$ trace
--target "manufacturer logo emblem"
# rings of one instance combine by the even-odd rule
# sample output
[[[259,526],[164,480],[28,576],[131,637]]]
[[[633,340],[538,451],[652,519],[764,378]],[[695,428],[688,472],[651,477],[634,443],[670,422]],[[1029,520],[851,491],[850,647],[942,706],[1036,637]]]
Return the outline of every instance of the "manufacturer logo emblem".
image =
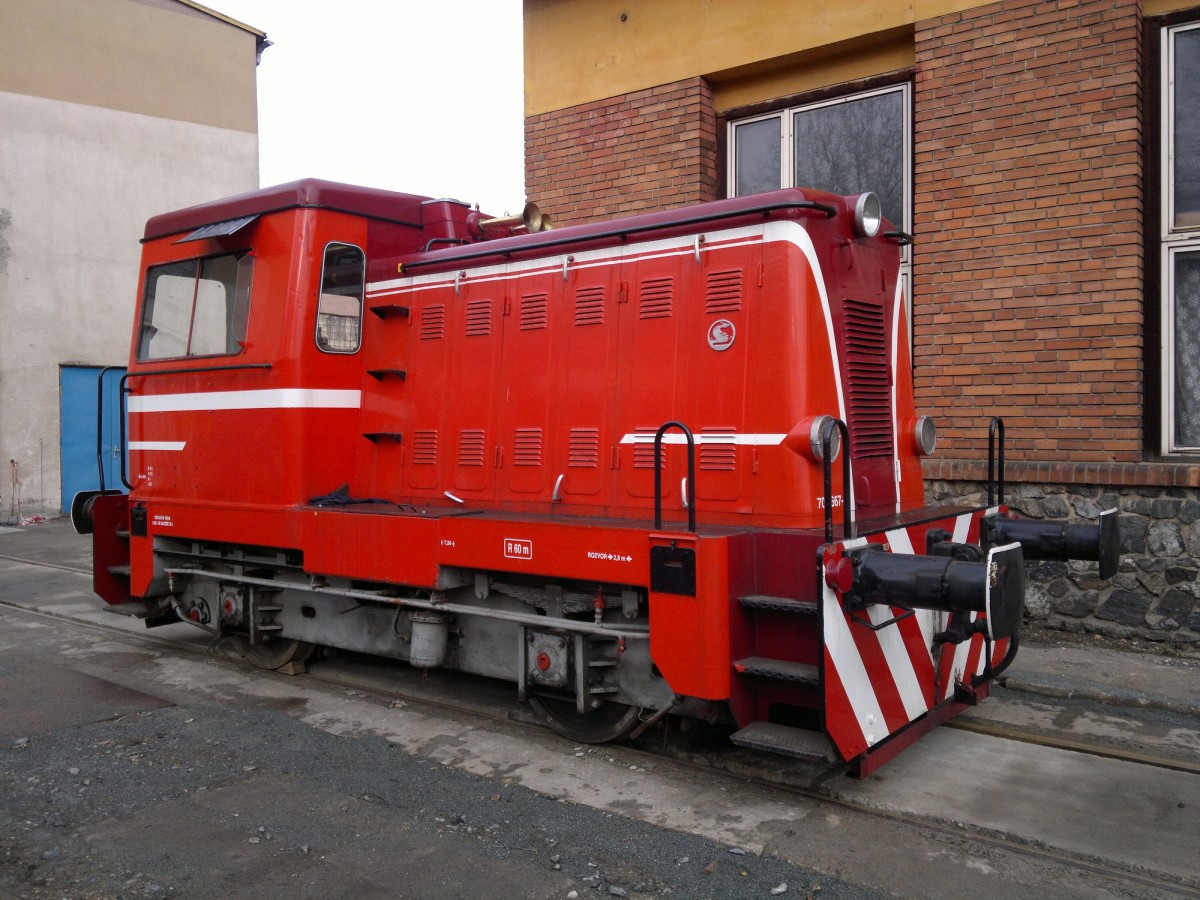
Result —
[[[531,560],[533,555],[533,548],[531,540],[519,539],[512,539],[506,538],[504,541],[504,557],[514,559]]]
[[[715,351],[724,351],[733,345],[736,335],[735,325],[728,319],[720,319],[712,323],[708,330],[707,337],[708,345]]]

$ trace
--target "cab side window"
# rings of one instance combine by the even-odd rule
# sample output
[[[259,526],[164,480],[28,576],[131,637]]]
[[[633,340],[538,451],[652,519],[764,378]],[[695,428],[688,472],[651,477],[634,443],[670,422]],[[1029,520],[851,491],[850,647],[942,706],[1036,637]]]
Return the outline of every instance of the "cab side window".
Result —
[[[147,271],[138,345],[138,360],[147,360],[200,356],[234,355],[240,352],[246,336],[254,258],[245,252],[177,262],[152,267]]]
[[[321,350],[333,353],[352,353],[358,350],[361,342],[362,321],[365,280],[365,255],[361,249],[352,245],[340,243],[329,243],[325,249],[322,270],[317,318],[316,343]]]

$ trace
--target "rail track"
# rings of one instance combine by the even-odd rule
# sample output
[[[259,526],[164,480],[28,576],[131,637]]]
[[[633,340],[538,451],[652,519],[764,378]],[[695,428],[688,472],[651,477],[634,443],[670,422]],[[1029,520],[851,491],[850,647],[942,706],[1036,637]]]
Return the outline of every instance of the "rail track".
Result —
[[[970,842],[980,847],[1047,864],[1069,868],[1109,882],[1115,888],[1126,891],[1155,891],[1158,895],[1200,898],[1200,881],[1187,882],[1032,843],[1019,837],[868,806],[832,795],[826,786],[839,775],[840,767],[823,771],[809,764],[796,764],[804,770],[798,781],[778,778],[769,765],[756,766],[755,756],[739,749],[673,753],[662,737],[651,730],[633,745],[625,744],[622,750],[656,762],[668,757],[673,765],[705,777],[718,772],[840,812],[938,835],[949,840]],[[376,678],[365,678],[333,661],[320,663],[298,677],[343,689],[352,689],[388,705],[400,701],[438,711],[479,718],[520,727],[541,728],[532,710],[527,715],[435,696],[429,691],[406,687],[402,677],[387,684]],[[960,717],[948,723],[952,728],[1053,749],[1082,753],[1190,774],[1200,774],[1200,763],[1094,742]],[[150,632],[137,632],[113,623],[90,621],[0,600],[0,607],[27,616],[51,620],[81,630],[105,633],[133,643],[199,654],[267,678],[293,678],[256,668],[238,656],[222,637],[205,642],[186,642]],[[0,554],[0,560],[47,568],[90,577],[90,570],[70,565]],[[408,667],[396,662],[397,671],[408,672]]]

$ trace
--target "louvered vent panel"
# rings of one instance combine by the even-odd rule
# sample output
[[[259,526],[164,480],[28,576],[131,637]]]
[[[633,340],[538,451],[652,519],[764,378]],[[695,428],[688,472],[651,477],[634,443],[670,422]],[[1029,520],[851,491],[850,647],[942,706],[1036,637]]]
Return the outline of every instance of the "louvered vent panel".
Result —
[[[436,430],[418,430],[413,433],[413,442],[412,461],[414,465],[436,465],[438,449],[438,434]]]
[[[579,326],[594,325],[601,325],[604,321],[604,289],[602,285],[579,288],[575,296],[575,325]]]
[[[486,336],[491,334],[492,328],[492,313],[493,301],[489,299],[482,299],[468,302],[467,307],[466,332],[467,336]]]
[[[640,319],[650,319],[670,317],[672,313],[673,295],[673,277],[662,277],[643,280],[640,287],[639,314]]]
[[[731,427],[703,427],[699,437],[699,469],[710,471],[733,471],[736,467],[736,445],[734,441],[735,429]]]
[[[848,299],[843,302],[844,320],[843,337],[847,387],[848,421],[852,453],[857,457],[887,457],[892,455],[892,431],[889,369],[883,303]]]
[[[513,465],[518,466],[542,466],[543,431],[539,428],[516,428],[514,436],[514,450]]]
[[[445,329],[445,319],[446,309],[444,304],[434,304],[422,308],[420,322],[420,340],[436,340],[444,337]]]
[[[710,272],[707,277],[706,292],[706,312],[712,314],[735,312],[742,309],[742,270],[738,268]]]
[[[523,295],[520,302],[520,330],[537,330],[546,328],[548,321],[548,294],[543,292]]]
[[[459,435],[458,462],[459,466],[482,467],[484,462],[485,435],[483,429],[462,429]]]
[[[570,430],[569,443],[569,457],[568,466],[574,468],[597,468],[599,464],[600,443],[599,438],[599,430],[594,428],[574,428]]]
[[[657,428],[639,428],[635,430],[634,457],[634,468],[654,469],[654,438],[657,432]]]

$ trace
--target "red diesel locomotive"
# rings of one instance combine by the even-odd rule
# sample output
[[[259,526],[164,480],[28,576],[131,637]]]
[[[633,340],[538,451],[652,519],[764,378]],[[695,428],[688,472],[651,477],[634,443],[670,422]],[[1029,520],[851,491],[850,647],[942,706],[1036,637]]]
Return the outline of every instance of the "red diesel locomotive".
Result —
[[[671,714],[731,723],[734,743],[795,756],[840,759],[863,775],[978,697],[1014,656],[1023,609],[1024,558],[1093,559],[1107,578],[1119,559],[1116,512],[1091,525],[1017,521],[1003,507],[1003,428],[993,422],[992,502],[984,509],[925,507],[920,458],[934,450],[934,422],[914,409],[898,246],[909,239],[883,221],[876,196],[789,190],[550,231],[531,205],[522,219],[490,219],[461,203],[306,180],[158,216],[147,223],[132,350],[121,387],[128,425],[126,488],[77,497],[76,527],[94,533],[96,593],[151,626],[181,619],[233,639],[258,666],[292,667],[325,645],[508,680],[561,732],[580,742],[617,739]]]

